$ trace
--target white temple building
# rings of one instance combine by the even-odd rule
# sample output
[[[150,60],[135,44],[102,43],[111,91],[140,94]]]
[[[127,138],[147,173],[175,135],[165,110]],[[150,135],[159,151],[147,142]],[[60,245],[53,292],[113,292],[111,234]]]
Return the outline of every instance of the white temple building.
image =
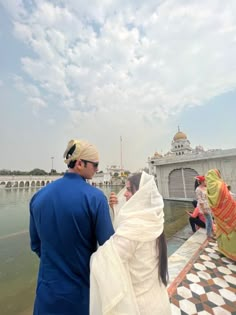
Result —
[[[172,152],[176,155],[182,155],[187,154],[192,152],[192,150],[190,146],[190,141],[188,140],[186,135],[183,132],[182,133],[178,127],[178,131],[174,137],[171,144],[171,152]]]
[[[171,150],[163,155],[156,152],[148,160],[149,173],[155,176],[159,190],[165,199],[193,199],[195,196],[194,185],[195,181],[194,177],[198,175],[205,175],[209,169],[216,168],[220,170],[223,180],[232,187],[232,191],[236,193],[236,148],[227,150],[217,149],[204,151],[203,146],[196,146],[195,149],[191,148],[191,144],[187,137],[187,135],[178,128],[178,132],[175,134],[171,143]]]

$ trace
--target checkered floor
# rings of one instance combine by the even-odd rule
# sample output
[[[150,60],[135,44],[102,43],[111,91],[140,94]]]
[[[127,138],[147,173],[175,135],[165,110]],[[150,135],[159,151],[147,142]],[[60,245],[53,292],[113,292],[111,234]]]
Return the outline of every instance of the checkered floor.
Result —
[[[196,315],[194,314],[206,315],[210,314],[217,315],[236,315],[236,263],[226,258],[217,251],[217,244],[214,242],[210,242],[200,254],[196,261],[192,264],[191,268],[184,277],[174,293],[172,294],[171,299],[172,315]]]

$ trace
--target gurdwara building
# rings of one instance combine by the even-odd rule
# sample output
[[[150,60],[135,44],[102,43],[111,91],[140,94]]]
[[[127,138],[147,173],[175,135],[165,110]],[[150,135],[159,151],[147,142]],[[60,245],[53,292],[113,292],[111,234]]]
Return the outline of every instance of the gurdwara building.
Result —
[[[155,176],[156,181],[160,192],[165,199],[173,199],[177,200],[188,199],[193,199],[195,196],[195,176],[200,175],[205,175],[207,171],[213,168],[220,170],[223,180],[229,185],[231,185],[231,190],[236,193],[236,148],[223,150],[223,149],[204,150],[202,146],[197,146],[195,149],[191,148],[191,144],[187,137],[187,135],[178,129],[178,132],[175,134],[171,143],[171,150],[163,155],[157,152],[153,156],[148,158],[149,173]]]

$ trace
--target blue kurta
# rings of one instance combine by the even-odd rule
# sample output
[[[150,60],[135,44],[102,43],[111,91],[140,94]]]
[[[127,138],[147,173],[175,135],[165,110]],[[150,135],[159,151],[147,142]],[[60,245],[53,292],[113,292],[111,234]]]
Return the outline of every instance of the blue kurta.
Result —
[[[30,228],[31,248],[40,258],[40,262],[36,295],[34,310],[34,315],[54,315],[58,314],[69,315],[89,315],[89,264],[91,254],[96,251],[97,244],[102,245],[114,232],[110,217],[108,204],[105,196],[102,191],[88,184],[80,175],[72,173],[66,173],[63,177],[41,189],[32,197],[30,204]]]

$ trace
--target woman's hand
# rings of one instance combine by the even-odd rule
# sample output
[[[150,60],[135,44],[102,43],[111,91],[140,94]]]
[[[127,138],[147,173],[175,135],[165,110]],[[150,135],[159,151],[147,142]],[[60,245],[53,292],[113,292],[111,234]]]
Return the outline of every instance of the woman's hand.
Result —
[[[113,192],[112,191],[109,197],[109,205],[113,210],[113,206],[116,204],[118,204],[118,199],[115,193]]]

